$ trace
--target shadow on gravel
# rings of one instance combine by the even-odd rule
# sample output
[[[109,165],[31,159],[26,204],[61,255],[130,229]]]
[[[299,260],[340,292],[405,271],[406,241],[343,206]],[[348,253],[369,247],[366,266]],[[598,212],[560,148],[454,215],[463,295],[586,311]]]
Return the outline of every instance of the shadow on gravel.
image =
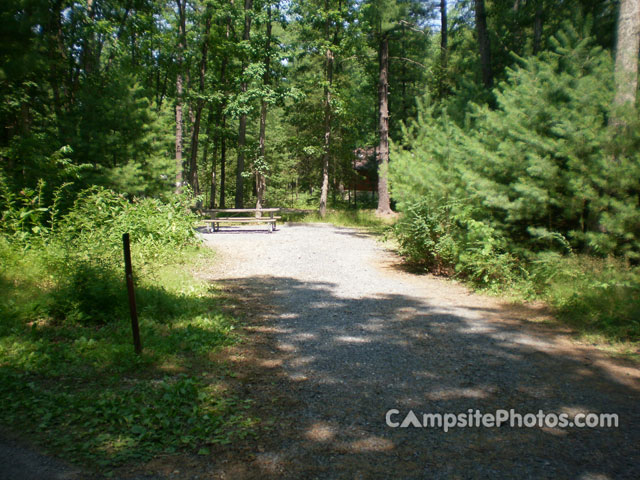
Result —
[[[251,461],[232,478],[307,478],[356,479],[545,478],[598,479],[640,478],[640,413],[638,391],[616,380],[606,371],[582,358],[544,351],[550,339],[523,331],[515,325],[490,323],[483,318],[484,312],[465,308],[442,308],[406,295],[387,295],[362,299],[342,298],[331,283],[302,282],[288,277],[254,277],[224,281],[231,291],[243,292],[249,312],[252,305],[277,305],[265,312],[261,323],[272,330],[271,357],[254,360],[255,376],[275,386],[273,403],[282,405],[274,410],[274,428],[261,443]],[[618,413],[620,428],[512,428],[508,426],[485,428],[453,428],[446,433],[440,428],[389,428],[385,422],[385,413],[395,407],[400,413],[391,418],[401,422],[410,409],[422,420],[422,413],[493,413],[498,409],[514,409],[519,414],[556,413]]]

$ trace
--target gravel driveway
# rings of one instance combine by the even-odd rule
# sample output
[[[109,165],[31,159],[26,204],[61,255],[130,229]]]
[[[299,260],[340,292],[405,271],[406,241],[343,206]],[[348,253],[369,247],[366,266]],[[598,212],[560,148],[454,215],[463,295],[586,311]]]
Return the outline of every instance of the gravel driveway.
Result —
[[[255,454],[252,467],[261,477],[346,479],[393,478],[554,478],[589,479],[640,478],[640,371],[631,364],[612,360],[589,346],[574,343],[560,330],[528,321],[542,314],[539,310],[506,306],[494,299],[472,294],[462,286],[429,276],[415,276],[398,269],[399,260],[373,238],[355,230],[322,224],[284,225],[271,235],[262,229],[223,228],[221,232],[204,235],[206,242],[221,255],[213,277],[227,289],[247,299],[247,307],[255,306],[254,315],[260,316],[271,339],[272,357],[263,359],[280,390],[294,400],[277,407],[272,435]],[[384,421],[389,408],[400,411],[392,419],[400,422],[411,409],[421,421],[423,413],[492,413],[499,409],[513,409],[518,413],[613,413],[619,414],[619,428],[514,428],[507,426],[488,428],[453,428],[446,433],[439,428],[390,428]]]

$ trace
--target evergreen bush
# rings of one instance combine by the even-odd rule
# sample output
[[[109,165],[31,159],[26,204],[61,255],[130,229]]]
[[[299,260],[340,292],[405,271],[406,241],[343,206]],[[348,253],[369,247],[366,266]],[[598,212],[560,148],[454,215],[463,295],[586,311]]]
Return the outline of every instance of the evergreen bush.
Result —
[[[538,56],[520,60],[520,66],[509,71],[507,80],[495,90],[497,109],[472,104],[463,127],[452,121],[447,114],[424,102],[420,105],[420,116],[404,128],[404,142],[394,148],[394,160],[391,173],[394,194],[405,211],[418,204],[423,212],[430,208],[432,212],[455,202],[473,207],[473,218],[491,227],[484,242],[490,242],[495,235],[506,240],[505,248],[512,254],[524,258],[543,250],[569,251],[574,249],[604,256],[612,254],[636,260],[640,251],[640,220],[637,216],[640,186],[640,160],[637,153],[638,122],[629,120],[623,140],[614,136],[608,121],[613,94],[612,79],[612,63],[609,55],[572,27],[568,27],[553,41],[555,48]]]

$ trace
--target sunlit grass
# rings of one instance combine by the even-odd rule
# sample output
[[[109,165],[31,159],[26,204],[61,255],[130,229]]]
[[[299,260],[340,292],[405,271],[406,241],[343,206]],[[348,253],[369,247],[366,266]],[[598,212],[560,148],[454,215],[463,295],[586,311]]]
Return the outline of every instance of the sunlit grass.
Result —
[[[389,229],[395,222],[395,217],[386,218],[377,216],[375,210],[340,210],[328,209],[324,218],[320,216],[318,212],[308,213],[300,215],[291,215],[285,216],[286,220],[305,223],[329,223],[341,227],[364,228],[374,233],[382,233]]]
[[[555,308],[559,318],[574,327],[583,335],[597,335],[612,341],[637,343],[640,339],[640,268],[632,267],[617,259],[603,259],[586,256],[572,256],[570,257],[559,257],[533,267],[534,277],[540,287],[542,298]]]

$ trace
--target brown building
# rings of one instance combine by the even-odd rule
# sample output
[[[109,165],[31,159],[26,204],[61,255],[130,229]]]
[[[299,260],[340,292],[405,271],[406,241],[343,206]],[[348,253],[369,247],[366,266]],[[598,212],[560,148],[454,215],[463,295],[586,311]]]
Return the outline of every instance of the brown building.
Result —
[[[354,150],[354,155],[353,168],[356,174],[356,179],[354,187],[356,191],[360,191],[377,192],[377,151],[375,147],[368,147],[366,148],[358,148]]]

